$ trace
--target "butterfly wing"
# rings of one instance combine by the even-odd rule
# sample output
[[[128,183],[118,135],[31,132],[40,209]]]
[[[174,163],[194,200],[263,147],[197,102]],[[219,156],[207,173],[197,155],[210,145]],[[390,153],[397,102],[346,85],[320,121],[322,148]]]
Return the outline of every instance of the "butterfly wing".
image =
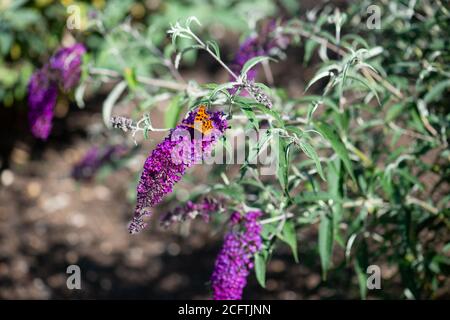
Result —
[[[204,134],[209,134],[209,133],[213,127],[211,122],[210,117],[206,110],[206,106],[201,104],[197,111],[196,115],[194,119],[194,124],[192,125],[187,125],[190,127],[194,129],[199,131]]]

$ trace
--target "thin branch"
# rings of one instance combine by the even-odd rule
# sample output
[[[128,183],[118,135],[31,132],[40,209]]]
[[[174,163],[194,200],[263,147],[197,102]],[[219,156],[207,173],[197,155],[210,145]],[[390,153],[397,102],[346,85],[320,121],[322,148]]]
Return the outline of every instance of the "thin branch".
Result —
[[[167,80],[152,78],[144,76],[137,75],[136,80],[143,84],[144,84],[156,87],[169,89],[177,91],[183,91],[187,89],[188,85],[184,83],[180,83]],[[100,68],[92,68],[88,71],[93,75],[100,75],[115,78],[122,78],[122,75],[118,72],[113,70]]]
[[[260,222],[261,225],[267,224],[275,222],[282,220],[285,220],[294,217],[294,214],[288,212],[288,213],[276,216],[277,217],[274,217],[262,220]]]
[[[430,142],[434,142],[436,140],[428,136],[418,133],[414,131],[403,128],[399,126],[393,122],[392,121],[389,125],[390,128],[394,130],[411,137],[422,140]]]
[[[413,204],[417,205],[433,214],[437,214],[439,213],[439,209],[438,209],[424,201],[421,200],[408,195],[406,198],[406,203],[409,204]]]
[[[203,49],[207,51],[223,68],[237,81],[239,81],[239,77],[219,58],[214,52],[209,49],[209,46],[208,46],[193,32],[189,30],[189,35],[193,37],[193,39],[197,41],[199,44],[199,45],[203,47]]]

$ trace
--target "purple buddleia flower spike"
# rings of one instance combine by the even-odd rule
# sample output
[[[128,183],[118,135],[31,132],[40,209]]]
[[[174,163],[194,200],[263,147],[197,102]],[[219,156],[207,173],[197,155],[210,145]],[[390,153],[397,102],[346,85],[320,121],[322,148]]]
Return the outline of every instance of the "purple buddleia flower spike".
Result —
[[[74,88],[78,84],[81,74],[81,69],[82,57],[86,51],[86,49],[83,44],[77,43],[72,46],[59,49],[50,59],[50,67],[55,73],[58,78],[58,81],[61,85],[64,91],[68,91]]]
[[[28,116],[31,132],[35,137],[43,140],[47,139],[51,131],[54,108],[57,100],[57,85],[49,79],[48,72],[48,68],[44,66],[44,68],[35,72],[30,79],[28,86],[28,99],[29,109]]]
[[[31,77],[28,85],[29,123],[32,133],[35,137],[43,140],[47,139],[51,131],[54,108],[56,104],[58,92],[58,86],[62,87],[64,91],[68,91],[74,88],[78,84],[81,73],[81,64],[82,56],[86,51],[85,47],[81,44],[76,44],[70,47],[60,49],[50,58],[50,62],[41,69],[36,71]]]
[[[231,65],[231,69],[234,73],[239,75],[246,62],[255,57],[260,56],[272,56],[275,49],[285,49],[290,41],[288,37],[276,33],[277,25],[275,20],[272,20],[263,26],[258,34],[249,36],[240,46],[238,52],[237,52]],[[254,67],[247,72],[247,80],[252,81],[256,79],[257,73],[257,67]],[[229,91],[233,94],[236,92],[237,88],[234,88]],[[233,81],[236,79],[230,79]]]
[[[136,234],[140,232],[147,227],[148,223],[144,222],[143,217],[148,216],[150,216],[150,211],[144,211],[146,210],[142,211],[137,215],[134,216],[128,226],[128,229],[131,234]]]
[[[231,70],[236,74],[240,74],[242,69],[246,62],[253,58],[257,56],[265,55],[264,49],[260,47],[260,42],[258,36],[250,36],[240,45],[239,50],[236,55],[231,65]],[[252,80],[256,79],[257,72],[255,68],[251,68],[247,73],[247,79]]]
[[[260,211],[252,211],[242,216],[237,212],[233,213],[230,219],[231,227],[239,230],[232,230],[225,235],[224,244],[216,260],[214,270],[211,279],[214,300],[238,300],[242,299],[243,290],[247,283],[247,278],[253,266],[253,256],[262,248],[262,240],[261,235],[262,227],[258,221],[262,214]]]
[[[165,195],[171,193],[175,184],[180,180],[188,168],[201,161],[204,155],[210,153],[214,145],[227,128],[227,123],[223,112],[216,112],[209,115],[213,129],[207,134],[203,135],[189,126],[194,126],[194,119],[197,111],[191,111],[187,117],[176,128],[172,129],[167,137],[160,144],[159,143],[146,160],[137,188],[137,202],[134,217],[141,217],[143,212],[159,203]]]
[[[73,167],[72,172],[72,177],[77,180],[88,180],[94,177],[97,172],[102,166],[115,160],[120,158],[126,154],[127,148],[123,145],[109,145],[103,148],[96,146],[89,149],[81,160]]]

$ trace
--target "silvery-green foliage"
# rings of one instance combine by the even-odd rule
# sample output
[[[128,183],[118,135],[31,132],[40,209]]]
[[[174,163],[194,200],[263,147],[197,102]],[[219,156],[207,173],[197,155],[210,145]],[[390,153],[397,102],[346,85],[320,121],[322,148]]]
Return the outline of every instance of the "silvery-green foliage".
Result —
[[[345,11],[329,5],[307,12],[300,18],[289,17],[279,25],[281,34],[290,37],[291,45],[302,48],[304,64],[315,70],[315,74],[305,81],[302,97],[291,97],[286,89],[270,83],[267,76],[250,83],[246,79],[247,71],[255,66],[276,68],[276,61],[265,56],[249,61],[240,74],[234,74],[229,68],[220,43],[204,32],[209,22],[201,16],[181,16],[155,31],[164,19],[153,19],[155,24],[146,27],[133,25],[126,20],[112,28],[99,28],[105,38],[95,55],[85,63],[89,66],[85,81],[99,85],[111,81],[115,84],[104,104],[105,122],[120,102],[133,102],[138,106],[132,115],[147,138],[152,131],[173,128],[187,111],[204,104],[227,113],[232,129],[240,128],[262,132],[262,138],[252,145],[240,146],[249,149],[238,175],[230,176],[226,166],[216,166],[209,178],[209,184],[193,191],[190,200],[206,192],[226,198],[230,211],[239,208],[260,208],[264,213],[264,249],[255,256],[256,276],[261,285],[265,286],[267,264],[283,242],[291,249],[295,260],[303,264],[299,234],[310,228],[317,233],[317,257],[324,280],[352,269],[362,297],[381,294],[367,291],[367,267],[374,264],[393,269],[392,281],[399,285],[405,298],[431,298],[448,285],[449,257],[449,156],[448,140],[450,71],[449,34],[449,9],[441,2],[416,2],[411,15],[399,13],[412,11],[408,6],[385,1],[352,2]],[[182,77],[180,70],[190,64],[189,54],[204,51],[230,75],[230,81],[221,83],[198,83]],[[277,167],[273,176],[263,178],[253,160],[276,138]],[[383,13],[380,29],[368,29],[364,20],[368,5],[378,5]],[[147,112],[161,100],[169,100],[163,127],[152,123]],[[386,297],[398,297],[387,289],[381,293]],[[154,35],[168,32],[172,41]],[[231,143],[224,138],[222,142],[227,149]],[[240,95],[245,90],[250,94]]]

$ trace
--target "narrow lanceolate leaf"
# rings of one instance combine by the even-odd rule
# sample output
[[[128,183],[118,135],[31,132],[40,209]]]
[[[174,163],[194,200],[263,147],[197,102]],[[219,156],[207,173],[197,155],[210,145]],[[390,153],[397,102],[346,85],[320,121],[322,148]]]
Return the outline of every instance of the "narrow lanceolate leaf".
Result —
[[[214,41],[207,41],[206,44],[208,48],[212,49],[212,50],[216,56],[220,59],[220,50],[218,44]]]
[[[86,85],[87,84],[83,83],[76,88],[74,96],[78,107],[80,108],[84,108],[85,106],[84,99],[83,99],[86,87]]]
[[[313,54],[314,50],[319,44],[319,43],[313,40],[307,40],[305,43],[304,63],[305,66],[310,60]]]
[[[325,72],[321,72],[314,76],[313,79],[310,80],[306,87],[304,91],[306,92],[312,85],[321,79],[328,77],[329,77],[333,74],[329,71],[323,71]]]
[[[327,271],[329,270],[331,263],[332,252],[333,246],[333,223],[332,218],[324,214],[321,217],[319,228],[319,252],[321,261],[322,269],[322,276],[325,280],[327,276]]]
[[[181,106],[180,102],[182,98],[180,97],[182,96],[177,96],[173,97],[164,116],[165,118],[165,127],[168,128],[172,128],[176,126],[181,110]]]
[[[255,104],[256,108],[258,109],[264,114],[272,116],[278,123],[278,126],[284,128],[285,126],[285,124],[282,118],[278,112],[270,109],[265,106],[260,104]]]
[[[123,70],[123,74],[124,78],[127,83],[128,87],[132,90],[136,89],[138,83],[136,79],[136,74],[134,68],[130,68],[128,67]]]
[[[379,105],[381,106],[381,102],[377,93],[375,89],[366,79],[351,75],[348,75],[347,77],[361,84],[365,87],[369,89],[376,98]]]
[[[357,233],[353,233],[349,238],[346,244],[345,252],[345,256],[348,261],[350,259],[351,251],[351,250],[356,238],[358,235]]]
[[[405,105],[402,103],[398,103],[393,105],[387,110],[385,117],[385,121],[388,122],[395,120],[397,117],[401,115],[404,110]]]
[[[236,84],[237,83],[229,82],[217,86],[214,88],[210,95],[210,99],[212,99],[220,92],[221,92],[228,96],[230,95],[227,90],[230,89],[232,89]]]
[[[316,166],[317,171],[322,179],[326,180],[324,176],[323,170],[318,156],[317,153],[313,147],[307,142],[303,140],[302,139],[299,143],[300,147],[307,156],[313,160]]]
[[[247,61],[244,65],[241,71],[241,75],[246,75],[249,70],[259,63],[269,60],[275,60],[271,58],[266,56],[257,56]]]
[[[427,103],[431,102],[441,97],[444,92],[449,88],[450,88],[450,79],[448,80],[442,81],[437,84],[431,88],[431,90],[425,95],[424,100]]]
[[[329,203],[331,204],[333,223],[333,227],[337,235],[339,231],[339,225],[342,219],[343,211],[343,202],[341,190],[342,180],[341,182],[342,161],[338,158],[334,160],[327,163],[327,174],[328,192],[330,195]]]
[[[304,132],[300,128],[293,126],[286,126],[286,130],[297,135],[298,138],[301,138],[303,136]]]
[[[266,276],[266,260],[263,255],[263,253],[258,253],[254,255],[255,263],[255,272],[258,283],[264,288],[265,288]]]
[[[329,141],[332,147],[336,153],[343,162],[346,169],[353,179],[355,180],[352,166],[347,149],[339,136],[335,130],[327,124],[323,122],[315,123],[315,128],[320,132],[325,139]]]
[[[258,131],[259,129],[259,124],[255,114],[254,113],[250,108],[241,108],[242,111],[246,116],[250,122],[254,129]]]
[[[360,296],[362,300],[365,300],[367,296],[367,275],[366,271],[361,264],[361,262],[359,259],[355,259],[354,265],[355,271],[357,275],[358,282],[360,290]]]
[[[175,60],[174,65],[176,69],[178,69],[182,58],[184,54],[192,50],[199,50],[203,48],[202,46],[198,45],[192,45],[190,46],[185,48],[180,52],[177,54]]]
[[[103,104],[102,112],[103,120],[105,124],[108,128],[111,126],[110,121],[111,117],[112,109],[117,101],[128,85],[126,81],[121,81],[115,86],[106,99]]]
[[[357,275],[360,289],[360,293],[361,299],[366,299],[367,295],[367,280],[368,276],[366,271],[368,266],[368,253],[367,244],[364,240],[358,245],[358,250],[356,254],[354,263],[355,271]]]
[[[288,146],[285,140],[279,137],[278,142],[278,157],[277,176],[281,186],[285,191],[287,190],[288,178],[288,153],[289,151]]]
[[[287,243],[290,247],[292,251],[294,258],[297,263],[299,262],[298,255],[298,249],[296,231],[293,221],[286,221],[283,228],[282,236],[282,240]]]
[[[294,198],[295,203],[300,204],[298,205],[303,205],[306,203],[331,200],[334,202],[340,202],[340,199],[336,197],[328,192],[320,191],[316,191],[318,192],[303,192],[298,195]]]

